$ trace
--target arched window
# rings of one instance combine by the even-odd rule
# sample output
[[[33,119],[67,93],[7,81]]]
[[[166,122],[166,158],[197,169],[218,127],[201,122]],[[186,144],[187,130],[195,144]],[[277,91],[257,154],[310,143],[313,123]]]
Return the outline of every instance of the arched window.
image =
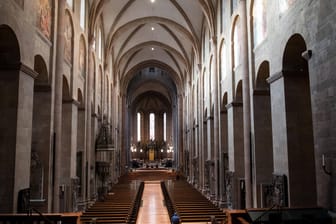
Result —
[[[155,115],[154,113],[150,113],[149,118],[150,126],[149,124],[150,130],[149,130],[150,132],[150,138],[151,140],[155,140]]]
[[[221,49],[221,55],[220,64],[221,62],[220,66],[221,66],[220,68],[221,80],[224,80],[227,74],[226,66],[227,61],[226,56],[226,46],[224,42]]]
[[[232,0],[230,1],[231,7],[231,15],[237,10],[238,6],[238,0]]]
[[[166,141],[167,140],[166,136],[167,138],[167,120],[165,119],[167,119],[166,115],[166,111],[163,115],[163,137],[164,139],[162,140]]]
[[[204,96],[204,100],[207,101],[209,98],[209,87],[210,89],[209,82],[209,77],[206,71],[205,70],[203,74],[203,78],[204,94],[203,92]]]
[[[86,65],[86,51],[85,42],[83,36],[81,36],[80,40],[79,59],[79,72],[82,77],[85,77]]]
[[[80,26],[84,31],[85,29],[86,13],[86,0],[81,0],[80,3]]]
[[[220,3],[220,28],[221,30],[219,31],[223,32],[224,30],[224,23],[225,25],[224,20],[225,17],[224,14],[226,12],[225,7],[226,0],[221,0]]]
[[[137,141],[141,141],[141,113],[138,112],[137,115]]]
[[[96,29],[94,30],[93,39],[93,43],[92,44],[93,50],[96,50]]]
[[[265,39],[267,30],[267,21],[266,8],[267,0],[256,0],[254,1],[253,12],[253,23],[254,31],[253,29],[254,39],[254,46],[256,46],[262,42]]]
[[[100,27],[98,30],[98,58],[101,59],[102,59],[102,32]]]
[[[240,44],[241,40],[240,33],[240,21],[238,17],[235,23],[233,38],[233,43],[234,49],[233,48],[234,57],[234,68],[238,67],[238,66],[240,63],[241,49]]]
[[[67,3],[70,9],[73,10],[73,0],[66,0]]]

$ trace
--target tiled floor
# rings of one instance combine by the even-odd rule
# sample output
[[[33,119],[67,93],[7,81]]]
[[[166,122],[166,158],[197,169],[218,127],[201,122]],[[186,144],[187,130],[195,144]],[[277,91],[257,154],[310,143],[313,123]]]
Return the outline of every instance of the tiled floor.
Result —
[[[164,205],[164,201],[161,189],[160,182],[161,181],[145,181],[145,185],[143,194],[142,199],[143,203],[139,211],[138,217],[137,220],[137,224],[170,224],[170,220],[167,209]]]

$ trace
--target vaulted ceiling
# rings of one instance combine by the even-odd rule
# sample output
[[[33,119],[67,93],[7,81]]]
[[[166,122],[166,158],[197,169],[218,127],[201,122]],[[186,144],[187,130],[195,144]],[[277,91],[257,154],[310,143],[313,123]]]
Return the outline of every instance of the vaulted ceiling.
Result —
[[[102,25],[105,39],[105,57],[106,61],[111,60],[113,74],[120,80],[122,89],[126,89],[134,77],[139,71],[148,67],[156,67],[168,72],[178,89],[183,87],[188,78],[187,76],[191,74],[191,67],[193,59],[199,62],[200,54],[200,43],[204,18],[212,31],[211,24],[214,24],[214,4],[212,0],[90,0],[90,26],[91,34],[98,21],[102,21]],[[147,91],[153,91],[152,88]]]

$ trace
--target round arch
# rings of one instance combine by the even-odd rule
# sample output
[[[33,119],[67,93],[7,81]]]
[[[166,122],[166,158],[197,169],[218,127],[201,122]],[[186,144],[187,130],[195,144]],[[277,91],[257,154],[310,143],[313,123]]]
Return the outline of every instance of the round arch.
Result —
[[[20,63],[21,59],[19,42],[15,33],[9,26],[5,25],[0,25],[0,53],[1,51],[0,58],[0,66],[3,67],[7,67],[13,65],[17,65]]]

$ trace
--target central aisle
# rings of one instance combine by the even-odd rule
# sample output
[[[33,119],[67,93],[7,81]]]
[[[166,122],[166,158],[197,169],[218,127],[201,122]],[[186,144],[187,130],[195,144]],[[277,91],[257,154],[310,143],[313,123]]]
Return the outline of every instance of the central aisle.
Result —
[[[161,181],[145,181],[145,184],[142,199],[142,206],[141,206],[139,211],[137,220],[137,224],[170,224],[170,220],[167,209],[164,205],[164,200],[161,189],[160,182]]]

